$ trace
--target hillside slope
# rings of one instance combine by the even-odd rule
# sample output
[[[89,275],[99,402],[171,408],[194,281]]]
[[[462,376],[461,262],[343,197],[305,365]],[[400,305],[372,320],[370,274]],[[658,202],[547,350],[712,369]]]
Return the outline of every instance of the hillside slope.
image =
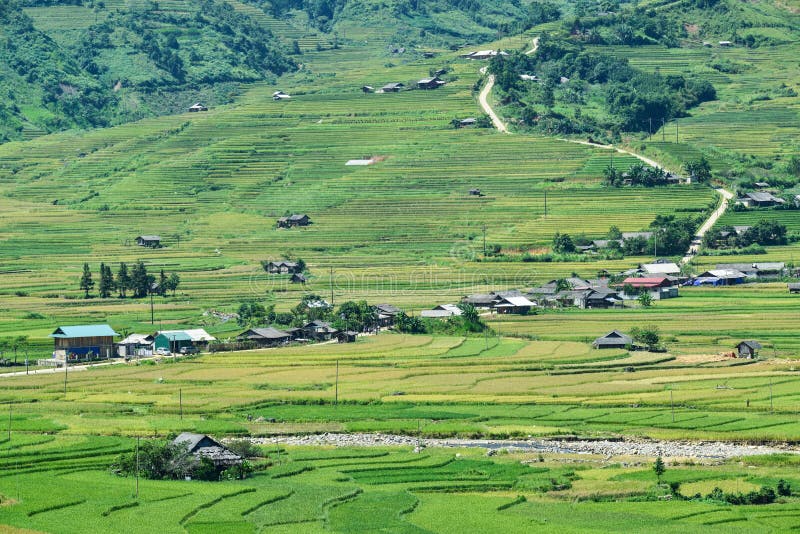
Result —
[[[30,137],[43,133],[72,128],[103,127],[158,114],[179,112],[200,99],[209,104],[230,101],[238,83],[267,79],[295,68],[295,62],[286,55],[285,47],[269,30],[249,16],[218,0],[188,0],[181,2],[118,2],[99,3],[51,2],[44,0],[13,1],[0,5],[0,53],[5,59],[0,66],[0,89],[5,92],[5,101],[0,110],[0,141]]]

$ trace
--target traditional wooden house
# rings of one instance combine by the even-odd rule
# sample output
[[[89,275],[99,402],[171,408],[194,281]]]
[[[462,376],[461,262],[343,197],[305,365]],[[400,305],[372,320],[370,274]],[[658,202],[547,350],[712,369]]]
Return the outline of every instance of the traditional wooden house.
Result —
[[[741,342],[736,346],[738,358],[743,358],[752,359],[758,357],[758,351],[763,347],[759,342],[752,340],[746,340]]]
[[[337,333],[336,336],[338,343],[354,343],[357,339],[358,333],[354,331],[343,331]]]
[[[492,293],[487,294],[474,294],[466,296],[462,299],[462,303],[466,304],[470,304],[477,308],[491,308],[494,302],[496,296]]]
[[[473,117],[467,117],[469,118],[460,119],[458,123],[459,127],[466,127],[475,126],[477,123],[477,119]]]
[[[288,100],[291,99],[291,96],[287,94],[282,91],[277,91],[273,93],[272,97],[274,101]]]
[[[417,83],[417,88],[422,89],[430,90],[431,89],[436,89],[446,84],[446,82],[439,79],[438,76],[433,76],[435,77],[420,79]]]
[[[307,339],[312,339],[318,341],[322,341],[329,340],[338,333],[338,330],[334,328],[330,323],[320,320],[316,320],[305,324],[301,329],[304,337]]]
[[[187,451],[199,459],[206,459],[211,461],[218,470],[223,470],[234,465],[242,464],[242,457],[234,453],[217,441],[207,435],[183,432],[173,440],[173,444],[186,447]]]
[[[772,279],[781,277],[785,273],[786,265],[782,262],[755,262],[753,263],[739,263],[717,264],[716,270],[738,271],[745,275],[746,278],[753,279]]]
[[[622,290],[621,295],[623,299],[636,299],[643,293],[649,293],[653,300],[660,300],[670,298],[674,298],[678,296],[678,288],[675,279],[665,276],[660,276],[656,277],[626,277],[618,287]]]
[[[438,305],[431,310],[425,310],[421,311],[420,316],[426,318],[432,318],[439,319],[453,317],[462,315],[462,310],[457,305],[451,304],[441,304],[443,305]]]
[[[278,219],[277,223],[279,228],[289,228],[297,226],[307,226],[311,223],[309,216],[305,214],[293,214],[293,215],[282,217]]]
[[[406,86],[402,83],[397,82],[393,82],[387,84],[382,87],[381,92],[386,93],[392,93],[402,91],[400,90]]]
[[[195,103],[195,104],[189,107],[188,110],[190,112],[203,112],[208,111],[208,108],[200,103]]]
[[[756,207],[767,207],[784,204],[786,200],[775,196],[768,192],[749,192],[737,199],[737,204],[741,204],[749,208]]]
[[[789,283],[788,285],[788,289],[791,294],[800,294],[800,283]]]
[[[506,56],[509,54],[505,51],[497,50],[479,50],[481,51],[476,51],[466,54],[459,56],[465,59],[476,60],[487,60],[499,55]]]
[[[402,312],[402,310],[390,304],[382,303],[384,304],[377,304],[373,306],[377,319],[377,323],[379,327],[389,327],[394,325],[396,317]]]
[[[306,276],[300,273],[294,273],[290,278],[290,282],[292,283],[296,283],[303,284],[307,283],[307,279]]]
[[[161,240],[160,236],[154,235],[142,235],[135,238],[136,244],[139,246],[151,248],[157,248],[161,247]]]
[[[623,349],[631,347],[633,344],[633,339],[629,336],[617,330],[613,330],[613,331],[601,337],[595,339],[592,345],[595,349]]]
[[[269,261],[266,266],[266,271],[271,274],[290,274],[297,273],[301,272],[301,266],[297,262],[285,261]]]
[[[480,189],[476,188],[475,188],[468,190],[468,194],[471,196],[483,196],[483,194]]]
[[[363,93],[367,94],[368,93],[374,93],[375,90],[374,87],[368,85],[364,85],[361,89]]]
[[[241,341],[249,341],[254,343],[261,347],[266,347],[275,346],[287,343],[292,339],[292,335],[287,332],[270,327],[264,328],[252,328],[238,335],[237,339]]]
[[[97,324],[95,325],[59,326],[49,337],[54,338],[54,346],[53,359],[70,362],[115,357],[114,344],[114,337],[120,336],[108,324]]]
[[[536,303],[531,301],[524,296],[520,295],[511,295],[497,294],[495,299],[492,305],[492,309],[498,313],[509,314],[526,314],[533,310],[536,306]]]

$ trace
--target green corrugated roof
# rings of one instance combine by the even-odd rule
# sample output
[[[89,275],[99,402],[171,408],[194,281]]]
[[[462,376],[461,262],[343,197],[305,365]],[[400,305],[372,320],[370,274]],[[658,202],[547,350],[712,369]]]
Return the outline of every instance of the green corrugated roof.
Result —
[[[190,335],[185,332],[181,331],[165,331],[158,334],[162,336],[171,341],[191,341],[192,339]]]
[[[100,324],[97,325],[60,326],[48,337],[59,338],[70,338],[120,336],[108,324]]]

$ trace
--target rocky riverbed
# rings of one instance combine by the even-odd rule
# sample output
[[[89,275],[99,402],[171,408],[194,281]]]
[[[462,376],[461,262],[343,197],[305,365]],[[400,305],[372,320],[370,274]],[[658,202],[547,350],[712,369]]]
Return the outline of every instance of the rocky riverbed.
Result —
[[[629,455],[634,456],[676,458],[721,459],[778,453],[800,453],[797,448],[784,448],[716,442],[661,441],[657,440],[625,440],[621,441],[599,440],[551,440],[537,439],[515,440],[453,439],[419,439],[408,436],[384,434],[352,434],[324,433],[311,435],[251,438],[251,442],[262,445],[277,444],[315,446],[343,446],[370,447],[381,446],[440,447],[458,448],[467,447],[479,447],[492,451],[500,450],[536,452],[547,453],[604,455],[608,457]]]

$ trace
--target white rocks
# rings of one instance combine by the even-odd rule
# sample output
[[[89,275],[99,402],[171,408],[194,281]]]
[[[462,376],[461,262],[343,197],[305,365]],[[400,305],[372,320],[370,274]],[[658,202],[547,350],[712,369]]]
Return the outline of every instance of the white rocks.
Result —
[[[325,433],[321,434],[256,438],[250,438],[251,442],[258,444],[279,444],[310,446],[341,446],[354,447],[397,446],[412,447],[417,454],[425,447],[446,447],[453,448],[480,447],[488,449],[487,455],[493,455],[495,451],[502,448],[512,452],[533,452],[575,454],[594,454],[603,456],[607,461],[614,456],[640,456],[651,457],[720,459],[777,453],[781,452],[800,453],[796,448],[780,448],[719,442],[648,441],[638,440],[617,441],[601,440],[594,441],[584,440],[574,441],[533,439],[517,440],[445,439],[424,439],[408,436],[384,434],[349,434]]]

